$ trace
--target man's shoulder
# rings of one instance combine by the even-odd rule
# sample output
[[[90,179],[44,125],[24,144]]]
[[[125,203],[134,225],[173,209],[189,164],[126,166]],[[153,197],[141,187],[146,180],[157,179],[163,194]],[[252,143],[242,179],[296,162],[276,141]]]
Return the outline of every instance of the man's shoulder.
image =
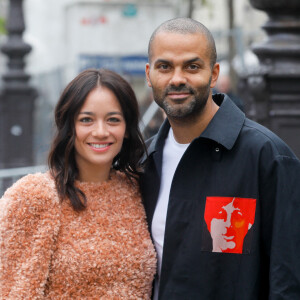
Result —
[[[154,135],[146,140],[145,143],[147,149],[147,151],[154,140],[157,136],[157,134]]]
[[[266,127],[250,119],[246,118],[240,136],[243,141],[251,148],[256,148],[260,150],[263,149],[268,149],[277,155],[289,156],[294,157],[295,155],[286,143],[277,135]]]

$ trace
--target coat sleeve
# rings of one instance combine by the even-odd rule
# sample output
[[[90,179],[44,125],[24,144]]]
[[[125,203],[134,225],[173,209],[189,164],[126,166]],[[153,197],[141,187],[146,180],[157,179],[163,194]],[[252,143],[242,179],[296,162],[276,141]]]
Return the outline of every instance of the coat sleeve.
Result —
[[[34,175],[29,175],[21,179],[10,188],[6,192],[0,200],[0,299],[38,299],[43,298],[45,285],[48,277],[50,262],[59,228],[60,220],[60,215],[59,202],[54,191],[54,184],[51,180],[49,175],[43,174],[36,174]]]
[[[267,250],[270,261],[269,275],[270,280],[269,284],[270,288],[269,297],[270,300],[289,300],[300,299],[300,163],[298,159],[285,156],[279,156],[274,162],[263,187],[264,191],[264,196],[262,200],[265,202],[265,216],[262,227],[264,241],[268,241]]]

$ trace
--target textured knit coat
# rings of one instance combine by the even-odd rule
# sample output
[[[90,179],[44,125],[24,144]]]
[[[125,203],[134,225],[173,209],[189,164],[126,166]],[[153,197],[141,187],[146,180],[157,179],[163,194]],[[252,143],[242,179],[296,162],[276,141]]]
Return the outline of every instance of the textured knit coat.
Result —
[[[129,183],[125,175],[114,171],[110,181],[99,183],[76,182],[77,186],[84,192],[87,198],[87,207],[84,211],[78,212],[74,211],[69,200],[59,201],[53,180],[49,173],[37,174],[25,176],[7,190],[0,203],[0,299],[150,299],[153,279],[156,269],[156,255],[147,228],[144,210],[137,188]]]

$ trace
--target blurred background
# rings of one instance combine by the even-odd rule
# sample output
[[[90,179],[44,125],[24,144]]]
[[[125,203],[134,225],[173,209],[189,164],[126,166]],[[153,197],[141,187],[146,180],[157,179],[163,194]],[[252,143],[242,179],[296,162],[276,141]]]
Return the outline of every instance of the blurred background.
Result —
[[[45,165],[53,130],[53,110],[61,92],[68,82],[85,68],[108,68],[118,72],[131,83],[137,95],[142,115],[141,128],[146,139],[156,132],[164,117],[153,101],[151,90],[147,87],[144,71],[147,60],[147,47],[150,36],[154,29],[164,21],[176,17],[191,17],[201,22],[209,28],[216,40],[218,59],[221,65],[221,75],[216,91],[230,93],[239,103],[241,108],[251,115],[251,107],[240,90],[244,91],[243,80],[248,80],[248,75],[261,73],[257,56],[252,52],[251,45],[266,39],[266,33],[260,28],[268,21],[267,13],[256,9],[249,3],[256,1],[242,0],[143,0],[138,1],[114,0],[50,0],[0,0],[0,48],[9,43],[13,49],[16,43],[30,45],[32,49],[25,50],[21,56],[24,63],[15,63],[15,68],[22,73],[22,80],[36,91],[30,114],[32,125],[27,141],[33,140],[32,158],[28,160],[24,156],[18,163],[14,159],[7,165],[4,151],[12,151],[2,146],[2,166],[0,154],[0,169],[16,167]],[[13,84],[13,72],[7,76],[8,69],[14,64],[14,57],[7,55],[5,48],[0,55],[0,78],[5,77],[0,82],[0,89],[5,90],[5,83]],[[6,136],[4,130],[10,130],[12,135],[17,137],[22,135],[22,131],[13,125],[7,129],[8,118],[5,123],[0,121],[2,135]],[[15,29],[13,23],[24,18],[24,24]],[[12,12],[12,5],[20,7],[18,13]],[[30,75],[27,82],[24,74]],[[255,113],[251,116],[255,119]]]

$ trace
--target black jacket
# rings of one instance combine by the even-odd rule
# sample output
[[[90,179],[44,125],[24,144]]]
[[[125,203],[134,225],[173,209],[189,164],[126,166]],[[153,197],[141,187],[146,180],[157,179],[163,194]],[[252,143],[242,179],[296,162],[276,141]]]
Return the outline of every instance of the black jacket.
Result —
[[[159,296],[159,300],[193,299],[202,300],[226,300],[287,299],[300,300],[300,162],[281,139],[264,127],[248,119],[231,101],[226,95],[214,95],[214,101],[221,106],[203,133],[191,143],[180,161],[173,178],[169,199],[164,244],[162,269]],[[233,253],[213,252],[213,241],[204,216],[208,199],[225,199],[229,197],[242,199],[247,207],[249,199],[255,199],[255,219],[244,240],[242,253]],[[159,191],[163,148],[170,125],[166,119],[156,136],[149,141],[149,156],[145,164],[145,171],[141,178],[141,190],[150,229]]]

